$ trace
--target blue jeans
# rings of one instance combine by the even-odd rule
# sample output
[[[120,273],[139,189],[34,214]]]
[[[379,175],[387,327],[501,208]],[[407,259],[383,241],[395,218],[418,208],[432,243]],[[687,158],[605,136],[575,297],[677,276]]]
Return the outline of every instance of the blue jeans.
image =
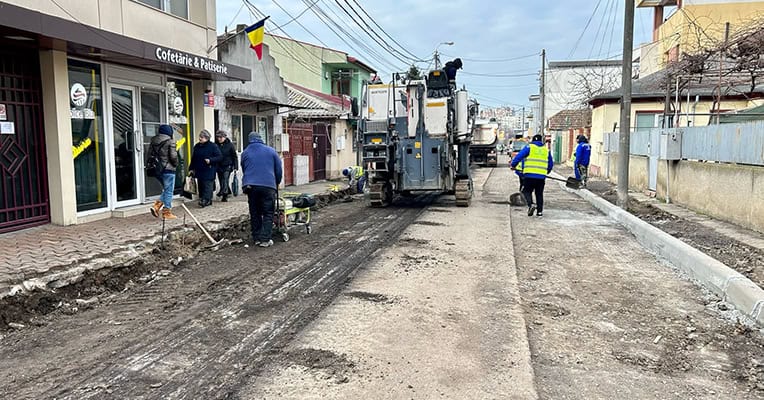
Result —
[[[175,171],[169,172],[163,172],[161,181],[163,188],[163,190],[160,196],[160,200],[164,205],[165,208],[172,209],[172,201],[175,183]]]
[[[272,238],[272,233],[276,195],[276,189],[259,186],[253,186],[248,195],[248,201],[251,223],[251,229],[253,240],[256,241],[266,242]]]

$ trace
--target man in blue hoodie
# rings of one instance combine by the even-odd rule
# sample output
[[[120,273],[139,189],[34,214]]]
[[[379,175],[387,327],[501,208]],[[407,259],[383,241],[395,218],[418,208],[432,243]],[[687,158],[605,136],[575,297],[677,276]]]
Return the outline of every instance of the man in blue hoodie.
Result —
[[[575,180],[581,181],[585,188],[588,178],[588,168],[590,161],[591,147],[586,136],[580,134],[577,138],[578,143],[575,154],[574,163]]]
[[[281,182],[283,170],[281,160],[276,151],[264,143],[259,133],[252,131],[249,135],[249,144],[241,155],[241,165],[243,174],[242,183],[242,190],[247,194],[251,221],[251,230],[254,243],[262,247],[269,247],[273,245],[272,236],[272,231],[277,188]]]
[[[543,216],[543,194],[546,178],[553,168],[554,164],[553,159],[549,151],[544,145],[542,136],[538,134],[532,137],[532,142],[521,150],[511,162],[511,167],[514,171],[520,163],[523,163],[523,191],[528,207],[528,216],[532,216],[535,211],[538,217]],[[532,195],[535,191],[536,203],[534,205]]]

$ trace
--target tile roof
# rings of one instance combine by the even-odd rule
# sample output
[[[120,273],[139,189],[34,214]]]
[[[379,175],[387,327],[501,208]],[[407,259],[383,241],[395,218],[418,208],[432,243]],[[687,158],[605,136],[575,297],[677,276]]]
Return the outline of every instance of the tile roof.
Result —
[[[589,109],[566,109],[557,113],[550,118],[548,122],[548,128],[551,130],[561,130],[591,127],[592,123],[592,111]]]
[[[340,118],[349,116],[351,112],[352,103],[349,97],[343,96],[329,95],[288,82],[286,82],[288,92],[289,106],[297,108],[289,113],[292,116],[307,118]]]

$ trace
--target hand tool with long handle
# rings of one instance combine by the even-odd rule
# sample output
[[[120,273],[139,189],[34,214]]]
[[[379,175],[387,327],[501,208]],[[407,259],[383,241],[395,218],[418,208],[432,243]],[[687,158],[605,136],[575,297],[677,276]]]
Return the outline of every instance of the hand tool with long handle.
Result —
[[[581,187],[581,182],[573,177],[569,177],[566,179],[557,178],[549,175],[546,178],[558,181],[564,182],[566,183],[566,187],[574,189],[580,189]]]
[[[182,204],[182,208],[183,207],[185,211],[200,228],[213,245],[216,245],[221,243],[217,241],[213,239],[213,238],[204,227],[200,222],[190,211],[186,206],[185,204]]]

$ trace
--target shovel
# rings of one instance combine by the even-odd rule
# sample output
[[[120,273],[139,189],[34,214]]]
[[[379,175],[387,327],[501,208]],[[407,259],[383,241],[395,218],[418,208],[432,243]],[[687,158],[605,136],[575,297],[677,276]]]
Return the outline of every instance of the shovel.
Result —
[[[216,241],[209,233],[201,223],[189,210],[183,202],[181,205],[185,211],[202,231],[211,243],[209,246],[211,249],[215,250],[219,249],[220,245],[226,242],[226,239],[221,239],[220,241]]]
[[[566,183],[566,187],[578,190],[579,189],[581,188],[581,181],[578,180],[573,177],[569,177],[566,179],[557,178],[552,176],[547,176],[547,179],[550,179],[558,181],[565,182]]]

